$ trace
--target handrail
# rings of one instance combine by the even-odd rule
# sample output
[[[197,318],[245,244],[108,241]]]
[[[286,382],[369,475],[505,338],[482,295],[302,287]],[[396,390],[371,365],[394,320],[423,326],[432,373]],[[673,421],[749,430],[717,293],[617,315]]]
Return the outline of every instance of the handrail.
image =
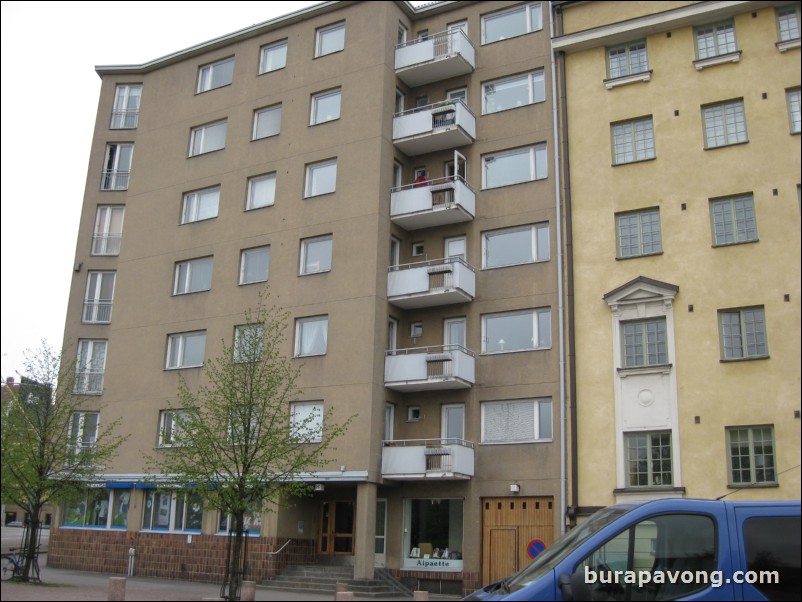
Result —
[[[293,540],[289,539],[276,551],[266,553],[267,555],[272,557],[276,556],[282,552],[292,541]]]
[[[475,446],[473,442],[458,438],[436,438],[434,439],[413,439],[391,440],[383,440],[383,446],[390,447],[427,446],[427,447],[438,446],[457,445],[468,448],[473,449]]]
[[[389,266],[388,272],[396,272],[402,270],[411,269],[439,265],[445,265],[457,263],[461,264],[473,272],[476,272],[475,268],[460,257],[449,257],[445,258],[426,260],[404,264]]]
[[[460,182],[472,192],[476,192],[463,176],[459,175],[452,175],[450,176],[435,177],[424,181],[415,182],[391,188],[391,193],[399,192],[405,190],[416,188],[423,188],[431,186]]]
[[[428,111],[438,108],[460,103],[463,107],[471,116],[475,118],[475,115],[468,106],[463,99],[459,98],[454,99],[445,99],[419,107],[395,113],[393,116],[395,118],[419,112]]]
[[[395,47],[397,49],[436,39],[442,36],[449,36],[456,35],[457,33],[461,34],[467,43],[471,45],[475,50],[475,47],[468,36],[462,29],[456,28],[439,32],[433,34],[429,34],[425,37],[419,37],[399,44]]]
[[[405,355],[423,353],[429,354],[434,353],[440,353],[446,351],[458,351],[470,356],[471,357],[475,357],[474,352],[461,345],[455,344],[450,344],[448,345],[441,345],[421,347],[386,350],[384,355],[388,356]]]

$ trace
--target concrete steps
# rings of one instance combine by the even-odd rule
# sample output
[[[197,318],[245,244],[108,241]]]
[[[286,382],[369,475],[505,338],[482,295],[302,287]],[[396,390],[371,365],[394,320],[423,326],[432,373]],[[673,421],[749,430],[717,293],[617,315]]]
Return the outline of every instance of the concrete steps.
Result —
[[[353,575],[353,567],[343,566],[315,565],[295,565],[287,567],[283,573],[272,580],[264,582],[263,586],[269,589],[278,591],[328,593],[335,594],[337,583],[346,585],[348,590],[360,597],[371,598],[379,598],[411,596],[410,592],[399,583],[386,574],[370,580],[364,579],[355,579]]]

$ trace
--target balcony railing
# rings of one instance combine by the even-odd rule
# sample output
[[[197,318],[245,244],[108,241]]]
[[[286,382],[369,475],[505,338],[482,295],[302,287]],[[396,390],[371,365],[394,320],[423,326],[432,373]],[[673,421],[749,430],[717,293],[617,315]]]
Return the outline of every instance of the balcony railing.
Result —
[[[130,171],[105,171],[105,169],[102,174],[101,190],[127,190],[129,181]]]
[[[438,306],[469,302],[475,298],[476,283],[475,269],[460,258],[451,257],[442,259],[419,262],[390,267],[388,274],[388,300],[398,307],[406,309]]]
[[[91,370],[76,371],[74,387],[74,393],[79,394],[101,394],[103,390],[104,371]]]
[[[460,28],[437,33],[424,38],[420,38],[398,45],[395,52],[395,71],[397,76],[410,87],[414,87],[474,72],[475,64],[475,48],[465,33]]]
[[[89,299],[84,301],[83,310],[83,323],[100,323],[105,324],[111,322],[112,301]]]
[[[424,479],[428,478],[449,479],[468,479],[474,476],[474,443],[465,440],[448,438],[450,439],[430,439],[388,440],[383,442],[382,459],[382,476],[387,479]]]
[[[115,256],[119,254],[121,238],[121,234],[103,234],[101,235],[94,235],[92,241],[92,255],[98,255]]]
[[[451,176],[411,184],[391,189],[391,220],[406,230],[412,230],[464,222],[473,220],[475,215],[475,193],[471,186],[460,176]]]
[[[110,129],[137,129],[139,110],[115,110],[112,114]]]
[[[396,147],[408,156],[414,156],[449,149],[454,149],[474,142],[476,135],[476,120],[474,115],[461,99],[453,99],[439,102],[395,114],[393,121],[393,141]]]
[[[440,346],[413,348],[387,351],[385,359],[385,386],[391,389],[408,392],[431,390],[445,390],[470,388],[475,382],[475,360],[473,352],[459,345]]]

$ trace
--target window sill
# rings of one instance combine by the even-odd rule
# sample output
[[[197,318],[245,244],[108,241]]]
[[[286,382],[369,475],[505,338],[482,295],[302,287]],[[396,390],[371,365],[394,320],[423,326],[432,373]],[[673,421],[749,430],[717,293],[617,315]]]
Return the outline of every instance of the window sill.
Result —
[[[620,367],[616,369],[620,377],[624,378],[630,376],[649,374],[668,374],[671,372],[673,365],[669,363],[670,364],[664,364],[648,366],[630,367]]]
[[[624,257],[620,256],[616,256],[616,261],[622,261],[647,257],[651,257],[660,256],[664,254],[663,250],[658,252],[650,253],[644,253],[637,255],[633,255]]]
[[[309,127],[312,127],[324,125],[329,123],[336,122],[340,121],[341,117],[336,117],[338,118],[334,118],[318,122],[312,123],[309,124]]]
[[[548,177],[539,178],[524,180],[519,182],[515,182],[507,184],[502,184],[497,186],[489,187],[485,187],[481,188],[481,191],[486,192],[486,191],[497,190],[519,185],[531,183],[533,182],[544,181],[548,179]]]
[[[717,150],[715,149],[725,148],[744,145],[749,143],[749,140],[745,140],[740,142],[728,143],[715,146],[705,146],[703,150],[706,151]]]
[[[612,163],[611,166],[614,167],[618,167],[622,166],[635,164],[648,162],[656,160],[656,156],[643,159],[638,159],[630,161],[618,163]]]
[[[269,70],[260,72],[256,75],[260,76],[279,71],[286,69],[286,65],[283,67],[278,67],[274,69]]]
[[[225,146],[223,148],[206,151],[192,155],[188,155],[188,159],[207,155],[225,150]]]
[[[738,490],[745,489],[757,489],[778,488],[780,483],[774,482],[770,483],[759,483],[739,484],[735,484],[729,483],[727,486],[728,489]]]
[[[649,486],[645,487],[633,487],[617,488],[613,490],[613,494],[632,494],[655,493],[666,493],[668,492],[682,494],[684,495],[686,491],[686,487],[676,486]]]
[[[534,444],[553,443],[553,439],[549,438],[550,439],[534,439],[530,440],[508,441],[479,442],[479,446],[492,446],[503,445],[526,444]]]
[[[609,90],[613,89],[617,87],[634,83],[645,82],[643,83],[650,81],[654,70],[649,70],[644,72],[611,78],[603,80],[605,87]]]
[[[774,44],[781,53],[787,52],[789,50],[799,48],[802,44],[802,40],[799,38],[789,40],[777,42]]]
[[[720,359],[720,363],[724,364],[750,361],[767,360],[771,358],[767,353],[766,355],[754,356],[739,358],[728,358]]]
[[[233,82],[234,81],[231,82],[203,90],[200,90],[196,91],[196,96],[202,94],[214,91],[223,88],[232,86]]]
[[[257,138],[253,138],[252,137],[251,142],[258,142],[256,141],[264,140],[276,137],[280,135],[280,132],[275,132],[277,133],[270,134]]]
[[[308,195],[304,196],[304,200],[308,199],[317,198],[324,196],[331,195],[336,193],[336,190],[332,190],[334,191],[324,192],[312,195]]]
[[[484,351],[480,353],[480,356],[492,356],[512,354],[531,352],[538,351],[546,351],[551,350],[551,346],[547,347],[539,348],[534,348],[518,349],[506,351],[496,351],[490,352]]]
[[[758,238],[750,240],[738,241],[723,243],[715,243],[710,246],[713,248],[723,248],[742,245],[751,244],[759,242]]]
[[[188,366],[167,367],[163,370],[166,371],[176,371],[188,369],[198,369],[203,367],[203,364],[200,365]]]
[[[542,26],[541,28],[530,31],[525,32],[520,34],[508,37],[503,37],[497,40],[487,41],[482,41],[480,45],[483,46],[499,43],[510,40],[520,38],[524,36],[531,35],[543,30]],[[484,27],[484,24],[481,26]]]
[[[342,53],[344,52],[344,48],[342,49],[336,50],[323,54],[314,55],[313,60],[319,59],[324,57]]]
[[[268,282],[268,278],[263,280],[254,281],[248,282],[241,282],[240,281],[239,286],[245,286],[255,284],[262,284],[266,282]]]
[[[507,107],[503,108],[493,111],[483,111],[480,116],[488,116],[497,114],[502,113],[513,110],[544,103],[546,99],[532,102],[523,103],[512,107]]]
[[[742,51],[739,50],[734,52],[729,53],[703,59],[698,59],[692,62],[692,63],[697,71],[710,67],[723,64],[740,62]]]

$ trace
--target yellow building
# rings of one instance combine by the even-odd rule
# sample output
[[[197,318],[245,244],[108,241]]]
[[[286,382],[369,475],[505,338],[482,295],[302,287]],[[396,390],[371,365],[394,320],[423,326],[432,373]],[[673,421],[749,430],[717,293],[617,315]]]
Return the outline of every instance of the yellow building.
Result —
[[[572,316],[569,390],[576,419],[571,445],[573,474],[569,514],[581,515],[610,503],[671,496],[742,499],[800,498],[800,2],[553,2],[554,38],[562,111],[566,229],[568,314]]]

